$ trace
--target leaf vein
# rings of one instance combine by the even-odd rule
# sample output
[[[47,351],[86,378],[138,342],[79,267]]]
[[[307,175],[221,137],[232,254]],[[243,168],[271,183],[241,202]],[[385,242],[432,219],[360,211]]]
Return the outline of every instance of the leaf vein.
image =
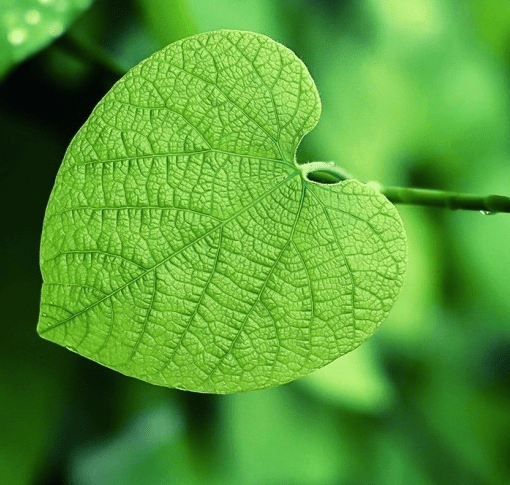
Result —
[[[108,298],[110,298],[125,288],[129,286],[149,272],[164,264],[172,258],[176,256],[195,244],[240,215],[286,183],[300,173],[296,170],[284,180],[280,182],[256,199],[238,211],[218,225],[184,246],[148,269],[144,272],[127,282],[101,299],[88,306],[71,317],[49,326],[41,330],[40,333],[45,333],[61,325],[65,324],[69,321],[74,319],[85,312],[101,303]]]

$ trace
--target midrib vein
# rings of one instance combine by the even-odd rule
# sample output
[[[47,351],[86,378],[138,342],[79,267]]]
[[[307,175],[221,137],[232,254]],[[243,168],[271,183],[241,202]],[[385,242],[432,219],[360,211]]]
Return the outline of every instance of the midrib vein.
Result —
[[[263,194],[222,222],[213,228],[175,252],[141,273],[137,276],[118,288],[70,317],[55,324],[51,325],[40,331],[43,334],[60,326],[74,319],[113,296],[142,278],[147,274],[155,270],[159,267],[163,265],[171,259],[208,236],[245,212],[272,193],[287,183],[302,172],[295,170],[285,179]]]

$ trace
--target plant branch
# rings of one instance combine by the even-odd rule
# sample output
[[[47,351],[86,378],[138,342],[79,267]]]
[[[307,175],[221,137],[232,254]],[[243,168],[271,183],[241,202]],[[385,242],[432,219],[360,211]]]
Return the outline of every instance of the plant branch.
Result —
[[[491,195],[483,197],[443,191],[401,187],[386,187],[382,186],[378,190],[394,204],[403,204],[427,206],[437,207],[455,210],[459,209],[480,211],[489,214],[501,212],[504,213],[510,213],[510,198],[505,196]]]
[[[438,207],[454,210],[458,209],[480,211],[487,214],[500,213],[510,213],[510,197],[492,195],[483,197],[451,192],[428,189],[401,187],[386,187],[374,182],[368,183],[381,193],[386,196],[388,200],[394,204],[402,204]],[[333,162],[311,162],[300,166],[303,174],[308,180],[327,185],[339,183],[351,177],[340,168],[335,166]]]
[[[69,31],[57,40],[56,44],[63,49],[71,54],[92,64],[97,65],[104,69],[114,77],[118,79],[128,72],[118,63],[114,60],[110,54],[98,45],[86,39],[82,36]]]

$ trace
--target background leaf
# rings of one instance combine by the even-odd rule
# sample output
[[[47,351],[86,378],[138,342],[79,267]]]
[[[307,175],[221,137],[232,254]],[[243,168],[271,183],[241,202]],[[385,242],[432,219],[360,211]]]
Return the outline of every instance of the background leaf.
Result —
[[[240,31],[219,31],[184,39],[157,53],[128,73],[104,98],[69,147],[47,210],[41,253],[44,280],[39,328],[41,335],[105,365],[152,383],[193,390],[224,393],[268,387],[288,382],[321,367],[358,346],[376,330],[389,311],[401,287],[406,252],[404,231],[395,207],[373,189],[352,179],[330,186],[307,181],[293,158],[300,139],[316,124],[321,109],[318,94],[308,71],[292,52],[265,36]]]
[[[13,66],[44,47],[53,40],[62,34],[71,22],[75,19],[77,15],[90,6],[92,0],[0,0],[0,77]]]

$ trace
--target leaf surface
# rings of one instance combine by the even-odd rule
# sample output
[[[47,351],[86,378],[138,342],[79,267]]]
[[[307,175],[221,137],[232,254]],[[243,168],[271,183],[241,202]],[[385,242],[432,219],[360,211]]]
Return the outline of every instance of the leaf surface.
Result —
[[[63,33],[68,26],[76,17],[80,13],[90,6],[93,0],[0,0],[0,76],[8,69],[44,47]]]
[[[378,328],[399,293],[405,265],[406,243],[401,221],[393,205],[371,188],[353,179],[326,186],[307,180],[294,158],[300,139],[316,125],[320,114],[320,99],[307,67],[288,49],[263,35],[237,31],[219,31],[197,35],[169,45],[129,71],[104,98],[69,145],[47,208],[41,247],[41,264],[44,282],[38,331],[42,336],[113,369],[155,384],[203,392],[227,393],[275,386],[308,374],[358,346]]]

